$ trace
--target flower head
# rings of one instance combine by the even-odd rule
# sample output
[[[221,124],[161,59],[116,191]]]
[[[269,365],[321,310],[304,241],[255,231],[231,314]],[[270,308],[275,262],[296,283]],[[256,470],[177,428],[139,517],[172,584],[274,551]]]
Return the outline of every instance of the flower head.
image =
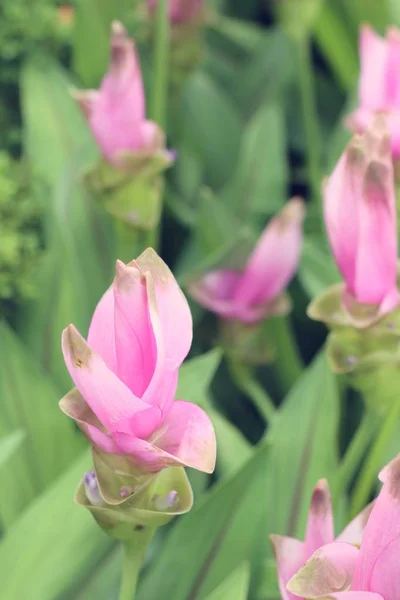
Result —
[[[380,119],[376,119],[363,135],[356,135],[349,144],[324,188],[324,212],[328,236],[336,262],[345,280],[346,292],[349,298],[361,304],[368,304],[380,307],[381,315],[390,312],[400,302],[396,284],[397,274],[397,231],[394,181],[389,139],[384,122]]]
[[[126,265],[118,261],[114,282],[99,303],[93,316],[87,342],[71,324],[63,333],[62,346],[66,365],[77,388],[60,401],[61,409],[75,420],[94,446],[109,454],[127,455],[140,470],[147,473],[155,473],[169,466],[188,466],[207,472],[212,472],[215,464],[216,444],[213,428],[207,415],[196,405],[180,400],[174,400],[177,386],[179,368],[190,348],[192,337],[192,320],[187,302],[170,270],[152,249],[148,249],[136,260]]]
[[[273,535],[271,537],[277,563],[279,584],[282,600],[296,600],[297,596],[288,591],[286,587],[289,581],[295,574],[319,548],[334,541],[333,517],[330,492],[326,480],[320,480],[313,490],[306,531],[305,542],[293,538]],[[337,539],[338,542],[346,542],[350,544],[361,544],[364,528],[369,516],[371,507],[367,507],[340,535]]]
[[[77,91],[73,94],[78,101],[87,120],[93,135],[104,157],[110,162],[118,166],[123,160],[124,155],[140,152],[145,155],[151,155],[163,149],[165,145],[165,138],[163,133],[156,123],[145,119],[145,97],[140,64],[133,40],[129,38],[122,24],[115,21],[112,25],[111,40],[111,57],[109,70],[102,82],[99,90]]]
[[[400,156],[400,73],[398,67],[400,56],[400,31],[394,27],[389,28],[385,38],[380,38],[369,25],[363,25],[360,31],[360,49],[361,73],[359,87],[359,108],[348,118],[347,123],[352,130],[362,133],[371,123],[374,115],[378,112],[383,112],[387,114],[392,143],[392,152],[395,157]]]
[[[290,581],[288,587],[293,593],[310,598],[327,597],[343,600],[400,600],[400,594],[400,468],[400,455],[381,473],[383,486],[372,510],[365,529],[360,549],[348,543],[335,543],[326,545],[315,553],[303,568]]]
[[[199,281],[193,283],[190,288],[190,293],[200,304],[226,319],[231,319],[250,324],[259,322],[271,313],[271,305],[283,291],[295,273],[299,262],[302,240],[302,225],[304,217],[304,202],[298,198],[294,198],[286,206],[279,215],[272,219],[262,234],[243,271],[219,270],[209,272]]]

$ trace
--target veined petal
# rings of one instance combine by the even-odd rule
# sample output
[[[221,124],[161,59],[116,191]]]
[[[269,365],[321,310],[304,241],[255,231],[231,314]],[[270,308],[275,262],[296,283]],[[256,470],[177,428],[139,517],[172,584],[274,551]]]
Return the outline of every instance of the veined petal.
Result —
[[[317,598],[321,596],[328,596],[337,592],[347,591],[351,586],[354,571],[359,554],[359,550],[354,545],[339,542],[335,542],[322,547],[316,551],[310,559],[289,582],[287,587],[289,591],[298,596],[309,598]]]
[[[307,559],[317,550],[322,546],[334,541],[334,527],[331,501],[331,497],[327,481],[324,479],[318,482],[313,491],[308,518],[305,543],[305,551]]]
[[[286,587],[289,581],[304,564],[307,559],[304,550],[304,544],[298,540],[290,537],[275,535],[270,535],[270,538],[275,556],[277,566],[279,586],[282,600],[296,600],[297,596],[288,591]]]
[[[70,325],[62,334],[62,348],[67,368],[76,386],[89,406],[106,429],[110,431],[115,421],[133,416],[136,413],[148,409],[148,405],[134,395],[116,375],[109,369],[101,358],[93,352],[74,326]]]

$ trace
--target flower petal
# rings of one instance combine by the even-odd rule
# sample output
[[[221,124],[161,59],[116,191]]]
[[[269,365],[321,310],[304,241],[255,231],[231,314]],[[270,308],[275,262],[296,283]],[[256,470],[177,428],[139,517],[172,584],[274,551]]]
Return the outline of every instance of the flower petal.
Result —
[[[161,325],[165,349],[165,366],[167,370],[173,371],[182,364],[190,349],[192,341],[192,316],[186,298],[168,267],[152,248],[147,248],[134,263],[145,275],[146,271],[151,275],[154,285],[158,313]]]
[[[287,587],[290,592],[299,596],[309,598],[316,598],[320,596],[326,596],[334,593],[348,590],[351,585],[354,571],[359,554],[358,548],[349,544],[339,542],[335,542],[322,547],[316,551],[309,561],[298,572],[290,581]]]
[[[205,274],[201,279],[190,284],[189,289],[190,294],[199,304],[222,317],[229,318],[237,318],[237,308],[235,304],[232,300],[233,292],[240,280],[241,274],[235,271],[229,270],[215,270]]]
[[[116,375],[109,369],[101,358],[93,352],[74,326],[70,325],[62,334],[62,348],[67,368],[76,386],[89,406],[107,430],[111,430],[115,421],[133,416],[136,413],[148,409],[148,405],[134,395]]]
[[[331,497],[327,481],[323,479],[318,482],[313,491],[307,525],[305,545],[306,560],[317,550],[321,547],[334,541],[334,530]]]
[[[98,354],[112,371],[117,375],[117,366],[115,346],[114,317],[114,298],[113,287],[111,286],[102,297],[97,306],[93,315],[89,329],[88,338],[88,344],[92,350]]]
[[[360,546],[363,537],[364,531],[372,510],[374,503],[370,503],[367,507],[362,510],[350,523],[337,538],[336,541],[349,543],[355,545]]]
[[[303,543],[293,538],[276,535],[271,535],[270,538],[275,556],[277,566],[279,586],[282,600],[296,600],[297,596],[288,591],[286,587],[289,581],[304,564],[306,560]]]
[[[303,234],[302,225],[305,214],[304,202],[298,198],[293,198],[284,208],[279,215],[272,219],[264,231],[248,261],[247,265],[234,293],[234,301],[239,305],[252,306],[266,303],[280,294],[291,280],[297,269],[300,257]]]
[[[378,594],[372,592],[346,591],[344,592],[334,593],[324,596],[324,600],[332,599],[333,600],[386,600]]]
[[[387,45],[386,41],[376,34],[372,28],[368,25],[363,25],[360,30],[360,51],[361,67],[360,86],[359,93],[361,107],[374,110],[384,109],[386,104],[386,65],[388,53]]]

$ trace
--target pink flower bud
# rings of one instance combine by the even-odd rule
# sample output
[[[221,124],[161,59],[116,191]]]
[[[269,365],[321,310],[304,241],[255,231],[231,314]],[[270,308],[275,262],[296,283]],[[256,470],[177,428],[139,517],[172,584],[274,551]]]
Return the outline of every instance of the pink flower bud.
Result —
[[[390,151],[390,142],[382,119],[376,119],[370,128],[361,136],[355,136],[346,149],[324,189],[324,206],[326,229],[336,262],[344,278],[347,293],[359,303],[379,306],[382,314],[389,312],[400,302],[396,284],[397,274],[397,235],[396,212],[393,169]]]
[[[181,24],[194,21],[200,14],[203,4],[203,0],[168,0],[168,12],[170,21],[174,24]],[[152,15],[157,10],[158,0],[148,0],[149,9]]]
[[[243,271],[218,270],[208,273],[199,281],[194,283],[190,288],[191,294],[200,304],[226,319],[233,319],[249,324],[257,322],[268,316],[271,304],[284,290],[296,271],[300,257],[302,238],[302,225],[305,211],[303,200],[296,198],[290,201],[278,216],[272,219],[262,234]]]
[[[77,388],[61,400],[60,407],[68,415],[74,419],[93,445],[108,453],[128,456],[142,473],[155,473],[168,466],[188,466],[210,473],[214,470],[216,454],[215,434],[208,416],[196,405],[180,400],[174,400],[177,386],[179,368],[190,348],[192,337],[192,320],[188,304],[173,275],[165,264],[152,249],[148,249],[136,260],[127,265],[118,262],[114,282],[101,300],[93,316],[87,342],[71,324],[63,333],[62,346],[66,365]]]
[[[118,164],[120,157],[128,153],[137,153],[152,154],[161,149],[165,143],[164,135],[156,123],[146,120],[145,111],[145,96],[140,65],[134,43],[128,36],[122,24],[115,21],[112,25],[111,50],[111,58],[109,70],[102,82],[99,90],[75,91],[74,96],[78,101],[87,120],[93,135],[104,157],[111,163]]]
[[[375,33],[369,25],[363,25],[360,31],[360,49],[361,71],[359,86],[359,108],[348,118],[347,123],[350,128],[357,132],[363,132],[371,123],[374,115],[378,112],[383,112],[387,114],[392,143],[392,152],[396,158],[400,156],[400,72],[398,67],[400,59],[400,31],[394,27],[388,28],[386,37],[382,38]]]

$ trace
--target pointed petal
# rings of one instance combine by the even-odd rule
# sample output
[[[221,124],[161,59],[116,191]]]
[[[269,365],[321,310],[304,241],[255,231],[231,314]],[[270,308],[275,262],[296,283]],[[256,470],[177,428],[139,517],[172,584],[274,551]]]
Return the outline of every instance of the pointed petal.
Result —
[[[305,214],[304,202],[298,198],[293,198],[285,207],[278,216],[271,220],[262,235],[250,257],[244,272],[234,293],[234,299],[236,303],[252,306],[265,303],[273,299],[283,291],[294,275],[297,269],[300,255],[303,236],[302,225]]]
[[[93,315],[89,329],[88,338],[88,344],[93,351],[99,355],[113,372],[117,375],[117,366],[115,346],[114,317],[114,295],[112,285],[102,297],[97,306]]]
[[[364,531],[372,510],[374,503],[370,503],[367,507],[360,512],[350,523],[337,538],[336,541],[349,543],[355,545],[360,546],[363,537]]]
[[[308,558],[323,545],[333,542],[334,538],[334,530],[331,497],[327,481],[324,479],[318,482],[313,491],[307,525],[305,544],[306,557]]]
[[[190,349],[192,341],[192,317],[187,301],[183,293],[169,268],[153,249],[149,248],[142,253],[135,263],[143,273],[150,273],[154,286],[158,314],[160,319],[165,349],[165,366],[167,370],[173,371],[182,364]]]
[[[241,278],[241,274],[235,271],[229,270],[215,270],[205,274],[201,279],[190,284],[189,289],[190,294],[199,304],[222,317],[229,318],[233,318],[237,317],[237,308],[232,299],[234,289],[236,288]]]
[[[315,598],[330,595],[336,592],[346,591],[351,586],[354,571],[359,554],[359,550],[355,546],[339,542],[335,542],[320,548],[289,582],[287,587],[290,592],[299,596],[309,598]]]
[[[372,510],[370,517],[366,526],[360,551],[360,558],[355,572],[353,585],[354,589],[368,589],[380,593],[386,598],[395,597],[390,595],[392,581],[398,583],[400,576],[400,543],[400,455],[390,463],[384,473],[384,484]],[[374,587],[370,586],[373,581]]]
[[[361,70],[359,96],[360,94],[360,102],[362,107],[374,110],[385,108],[386,100],[386,65],[388,53],[387,44],[379,35],[377,35],[369,25],[363,25],[360,30],[360,48]]]
[[[62,334],[62,348],[67,368],[76,386],[89,406],[107,430],[111,430],[114,422],[120,419],[128,418],[138,412],[149,408],[147,404],[136,398],[120,379],[109,369],[99,355],[93,352],[84,339],[71,324]]]
[[[288,591],[286,587],[289,581],[305,563],[308,557],[305,556],[304,547],[303,543],[293,538],[276,535],[271,535],[270,538],[274,553],[277,566],[279,585],[282,600],[296,600],[297,596]]]
[[[85,118],[89,120],[91,116],[98,98],[99,92],[95,90],[88,90],[84,91],[75,89],[71,89],[70,93],[73,99],[77,101],[83,114]]]
[[[196,405],[182,401],[175,401],[170,413],[164,422],[160,430],[155,432],[150,441],[139,440],[122,433],[115,433],[113,437],[121,452],[131,455],[138,463],[143,465],[144,470],[151,470],[156,472],[167,466],[188,466],[211,474],[215,468],[216,448],[216,442],[213,427],[206,413]]]

